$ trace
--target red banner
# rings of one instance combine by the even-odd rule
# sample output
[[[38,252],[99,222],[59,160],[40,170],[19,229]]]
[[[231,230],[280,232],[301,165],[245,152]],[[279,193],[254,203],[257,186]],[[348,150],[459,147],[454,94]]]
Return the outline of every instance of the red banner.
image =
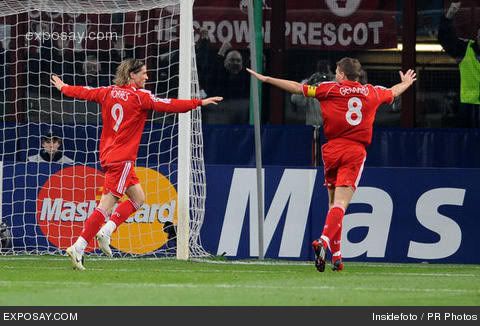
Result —
[[[327,50],[360,50],[378,48],[391,48],[397,46],[397,30],[395,1],[361,0],[316,0],[308,1],[286,0],[287,9],[285,26],[286,48],[311,48]],[[247,9],[245,5],[248,1],[230,0],[196,0],[194,10],[194,25],[197,29],[201,27],[207,29],[210,41],[215,44],[229,42],[235,47],[246,47],[249,42]],[[277,28],[271,24],[271,7],[274,0],[265,0],[263,8],[264,12],[264,37],[265,47],[269,46],[272,29]]]
[[[286,48],[306,48],[324,50],[359,50],[397,47],[397,42],[396,1],[364,0],[314,0],[308,1],[286,0],[285,42]],[[76,15],[40,12],[31,12],[23,19],[28,20],[28,25],[23,28],[25,35],[16,35],[25,37],[27,47],[36,46],[46,40],[51,41],[53,46],[68,51],[76,51],[102,49],[125,46],[138,48],[147,44],[167,45],[169,40],[178,41],[179,27],[178,7],[166,8],[147,11],[130,12],[123,15],[97,14],[82,14]],[[211,43],[218,47],[224,42],[230,42],[234,48],[245,49],[250,41],[246,0],[195,0],[194,13],[195,40],[198,40],[200,27],[206,29]],[[265,47],[269,47],[272,31],[279,26],[272,26],[271,16],[274,0],[264,0],[263,10],[264,22],[263,30]],[[8,34],[6,30],[1,34]]]

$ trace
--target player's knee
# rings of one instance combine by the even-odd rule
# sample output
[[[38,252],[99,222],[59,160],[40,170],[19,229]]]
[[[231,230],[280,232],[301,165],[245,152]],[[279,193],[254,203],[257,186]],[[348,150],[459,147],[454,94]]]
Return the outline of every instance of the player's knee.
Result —
[[[107,206],[109,205],[103,205],[105,204],[101,203],[97,206],[97,210],[98,209],[103,212],[106,216],[110,216],[113,210],[112,207]]]
[[[345,211],[348,206],[348,201],[342,200],[338,200],[334,202],[333,205],[330,206],[330,209],[337,207],[341,209],[345,212]]]
[[[136,207],[140,207],[144,204],[145,200],[146,199],[144,194],[141,195],[136,197],[136,198],[130,200],[135,204]]]

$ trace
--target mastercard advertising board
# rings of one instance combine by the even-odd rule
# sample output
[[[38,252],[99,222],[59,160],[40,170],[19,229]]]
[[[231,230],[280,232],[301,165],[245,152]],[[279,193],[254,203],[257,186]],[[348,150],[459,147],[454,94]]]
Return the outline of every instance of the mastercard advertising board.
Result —
[[[96,207],[102,195],[104,176],[102,172],[94,168],[86,166],[74,166],[64,168],[49,177],[40,189],[37,198],[37,224],[50,243],[63,250],[70,246],[80,234],[86,220]],[[146,194],[146,200],[139,210],[133,214],[116,230],[112,236],[111,246],[121,252],[132,254],[146,254],[154,252],[166,244],[168,237],[163,228],[165,222],[177,223],[177,213],[176,209],[177,193],[175,188],[165,176],[158,172],[144,167],[136,167],[135,171]],[[92,240],[85,251],[91,252],[97,249],[95,240]],[[120,202],[126,199],[126,195]]]

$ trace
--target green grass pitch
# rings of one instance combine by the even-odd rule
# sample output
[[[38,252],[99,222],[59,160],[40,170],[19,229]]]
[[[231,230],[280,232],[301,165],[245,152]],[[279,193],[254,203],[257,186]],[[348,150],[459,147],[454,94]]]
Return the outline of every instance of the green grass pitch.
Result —
[[[86,258],[86,272],[73,271],[67,257],[53,256],[0,256],[0,305],[67,306],[91,305],[158,306],[393,306],[480,306],[480,265],[416,264],[390,264],[346,262],[346,269],[341,272],[332,272],[329,267],[324,273],[318,273],[311,262],[266,261],[262,263],[251,261],[180,261],[169,259],[124,259]]]

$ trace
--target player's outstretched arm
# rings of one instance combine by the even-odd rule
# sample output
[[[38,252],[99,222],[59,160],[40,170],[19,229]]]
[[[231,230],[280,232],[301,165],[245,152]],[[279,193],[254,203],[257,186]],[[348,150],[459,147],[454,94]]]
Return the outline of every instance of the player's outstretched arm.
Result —
[[[53,74],[51,77],[51,82],[60,92],[62,88],[62,87],[66,85],[57,75]]]
[[[401,78],[401,82],[391,87],[391,91],[392,91],[394,97],[397,97],[407,90],[416,80],[416,74],[413,69],[409,69],[405,74],[401,71],[399,71],[400,76]]]
[[[223,100],[223,97],[212,97],[201,100],[199,99],[191,99],[187,100],[183,99],[166,98],[159,98],[153,95],[148,91],[144,91],[144,96],[142,101],[145,109],[150,109],[161,112],[184,113],[197,108],[197,107],[211,104],[216,105]]]
[[[78,99],[93,101],[100,103],[101,99],[103,98],[105,93],[108,89],[105,87],[93,88],[89,87],[77,86],[71,86],[63,82],[59,76],[53,74],[51,77],[51,83],[60,91],[66,96]]]
[[[248,68],[246,70],[252,75],[256,78],[262,82],[271,84],[277,87],[294,94],[302,94],[303,92],[302,88],[302,84],[299,83],[294,81],[282,79],[275,78],[267,76],[265,76],[254,71]]]
[[[201,105],[204,106],[211,104],[216,105],[218,105],[218,101],[219,102],[223,100],[223,97],[209,97],[211,98],[207,98],[203,99]]]

